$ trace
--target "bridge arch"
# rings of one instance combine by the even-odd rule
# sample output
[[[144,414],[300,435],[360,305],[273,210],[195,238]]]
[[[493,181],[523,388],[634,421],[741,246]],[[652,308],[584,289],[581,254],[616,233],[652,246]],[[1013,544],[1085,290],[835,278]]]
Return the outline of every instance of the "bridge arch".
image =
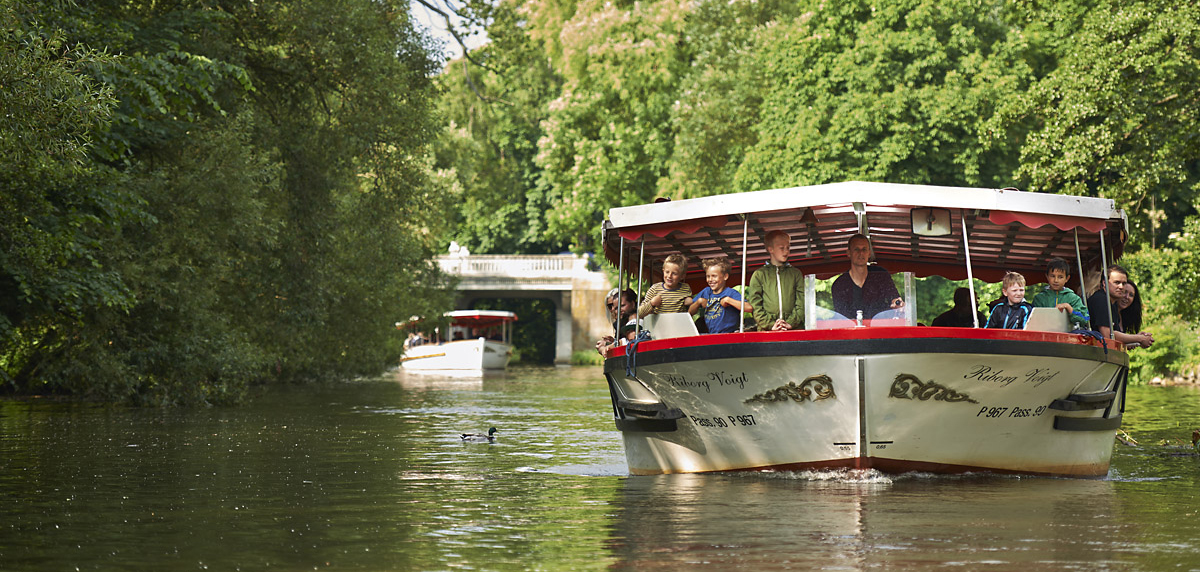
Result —
[[[456,294],[456,308],[468,308],[475,300],[487,298],[530,298],[549,299],[555,306],[555,364],[568,364],[573,351],[594,351],[594,341],[609,332],[612,327],[604,307],[604,298],[610,288],[608,280],[603,272],[588,269],[587,259],[573,254],[551,255],[472,255],[452,244],[449,255],[438,256],[437,261],[443,271],[460,278]]]

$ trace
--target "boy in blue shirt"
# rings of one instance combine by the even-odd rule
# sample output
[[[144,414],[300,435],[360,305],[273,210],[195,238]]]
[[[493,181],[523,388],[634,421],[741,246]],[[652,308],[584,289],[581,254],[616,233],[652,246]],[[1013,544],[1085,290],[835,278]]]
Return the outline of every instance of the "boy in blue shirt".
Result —
[[[1002,291],[1004,297],[992,310],[986,328],[1023,329],[1026,321],[1034,306],[1024,300],[1025,287],[1026,281],[1020,273],[1010,272],[1004,275]]]
[[[704,309],[703,317],[709,333],[725,333],[737,331],[741,321],[742,312],[751,311],[751,305],[743,301],[739,292],[726,286],[730,269],[730,264],[726,256],[703,259],[707,287],[697,294],[688,310],[693,316],[698,310]]]

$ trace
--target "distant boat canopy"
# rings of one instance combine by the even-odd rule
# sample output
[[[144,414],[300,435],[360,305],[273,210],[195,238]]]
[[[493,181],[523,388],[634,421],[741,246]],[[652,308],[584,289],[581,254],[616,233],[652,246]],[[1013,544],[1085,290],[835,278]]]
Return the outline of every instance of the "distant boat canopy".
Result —
[[[504,311],[476,310],[460,310],[445,313],[444,316],[450,318],[453,325],[475,328],[485,328],[502,325],[502,324],[517,321],[518,317],[515,313]]]

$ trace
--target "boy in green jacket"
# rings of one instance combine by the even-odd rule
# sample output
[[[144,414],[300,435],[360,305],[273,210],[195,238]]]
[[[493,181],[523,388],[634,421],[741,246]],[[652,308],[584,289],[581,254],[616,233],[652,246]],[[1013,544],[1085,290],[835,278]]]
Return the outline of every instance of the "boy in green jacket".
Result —
[[[750,280],[748,301],[752,307],[753,316],[759,331],[782,331],[803,328],[803,311],[804,281],[801,271],[789,265],[787,261],[790,251],[790,236],[784,232],[776,230],[767,233],[764,241],[770,257],[769,263],[764,265],[754,272]]]
[[[1042,307],[1057,308],[1061,311],[1067,313],[1070,323],[1076,324],[1085,329],[1089,328],[1089,316],[1087,306],[1081,298],[1065,285],[1070,276],[1070,264],[1062,258],[1054,257],[1049,260],[1047,270],[1047,283],[1043,290],[1039,292],[1032,298],[1031,302],[1034,307]]]

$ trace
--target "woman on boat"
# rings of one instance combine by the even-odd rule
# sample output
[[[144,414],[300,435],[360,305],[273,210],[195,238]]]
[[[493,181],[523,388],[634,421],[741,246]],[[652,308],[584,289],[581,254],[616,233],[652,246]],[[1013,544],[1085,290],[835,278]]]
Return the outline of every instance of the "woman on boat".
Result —
[[[1117,301],[1122,323],[1128,332],[1140,332],[1140,328],[1142,324],[1142,303],[1140,294],[1134,281],[1128,279],[1125,285],[1125,295]]]

